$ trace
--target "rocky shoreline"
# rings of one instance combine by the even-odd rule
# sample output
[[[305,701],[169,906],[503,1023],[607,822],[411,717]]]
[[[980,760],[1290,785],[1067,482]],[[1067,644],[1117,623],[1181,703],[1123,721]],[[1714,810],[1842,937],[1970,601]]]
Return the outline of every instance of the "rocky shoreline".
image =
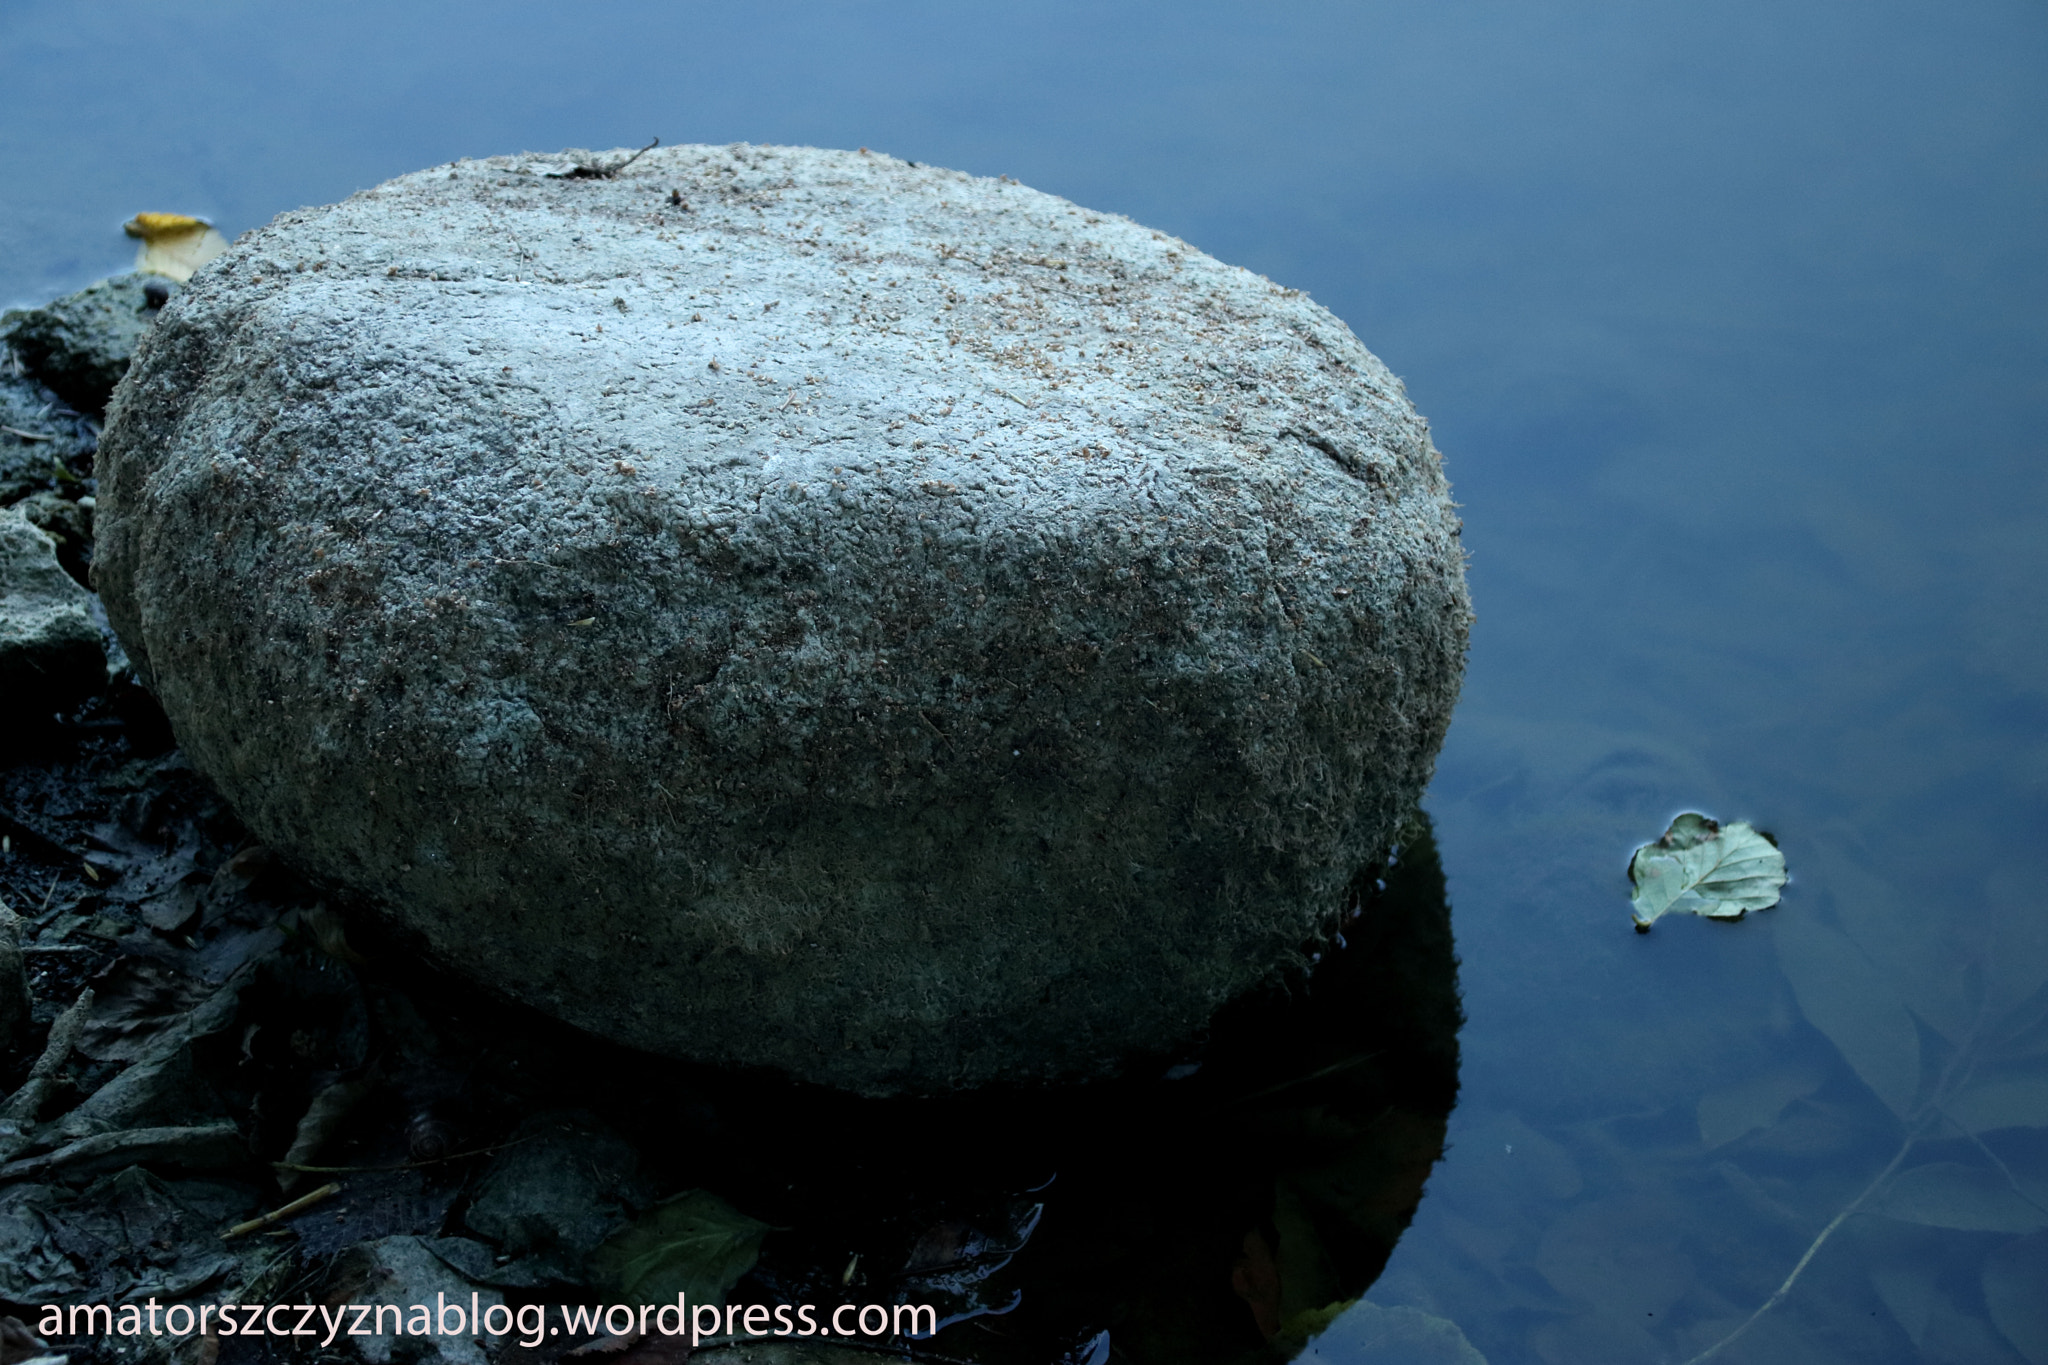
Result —
[[[661,1283],[719,1302],[936,1303],[949,1326],[938,1339],[706,1344],[704,1358],[819,1363],[896,1358],[1010,1363],[1120,1359],[1224,1362],[1283,1359],[1371,1282],[1419,1198],[1456,1091],[1457,996],[1446,906],[1425,821],[1410,820],[1400,861],[1353,883],[1348,940],[1302,989],[1246,1000],[1165,1075],[1061,1091],[1000,1089],[935,1101],[874,1101],[656,1058],[604,1043],[421,966],[411,944],[378,922],[347,922],[330,895],[272,857],[185,761],[88,590],[99,408],[164,291],[130,275],[8,320],[0,386],[7,668],[0,737],[0,1284],[4,1362],[332,1360],[293,1338],[122,1335],[36,1340],[37,1311],[51,1304],[481,1301],[520,1305],[633,1301],[620,1257],[688,1214],[693,1235],[662,1242]],[[583,1337],[559,1337],[536,1348],[438,1336],[340,1343],[363,1361],[551,1362]],[[634,1335],[599,1344],[618,1365],[679,1361],[674,1341]]]

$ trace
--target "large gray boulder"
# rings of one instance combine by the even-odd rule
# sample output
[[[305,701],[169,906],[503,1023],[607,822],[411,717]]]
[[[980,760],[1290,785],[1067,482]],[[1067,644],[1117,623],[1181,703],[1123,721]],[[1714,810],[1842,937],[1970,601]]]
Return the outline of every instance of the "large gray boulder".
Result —
[[[104,432],[95,575],[114,625],[191,755],[259,836],[307,870],[385,906],[449,964],[590,1030],[646,1048],[881,1093],[1108,1072],[1131,1053],[1169,1048],[1335,925],[1352,874],[1380,854],[1428,777],[1458,690],[1469,620],[1457,526],[1438,456],[1397,380],[1323,307],[1157,232],[1017,185],[860,153],[742,146],[662,148],[639,159],[505,157],[433,169],[274,222],[201,271],[144,340]]]

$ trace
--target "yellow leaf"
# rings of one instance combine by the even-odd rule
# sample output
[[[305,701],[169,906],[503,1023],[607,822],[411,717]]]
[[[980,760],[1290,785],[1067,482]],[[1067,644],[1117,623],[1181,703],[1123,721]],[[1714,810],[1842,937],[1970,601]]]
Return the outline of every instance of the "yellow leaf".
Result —
[[[227,244],[223,236],[205,219],[180,214],[141,212],[124,225],[125,234],[141,240],[135,268],[140,273],[161,275],[181,283],[189,280],[197,268],[226,250]]]

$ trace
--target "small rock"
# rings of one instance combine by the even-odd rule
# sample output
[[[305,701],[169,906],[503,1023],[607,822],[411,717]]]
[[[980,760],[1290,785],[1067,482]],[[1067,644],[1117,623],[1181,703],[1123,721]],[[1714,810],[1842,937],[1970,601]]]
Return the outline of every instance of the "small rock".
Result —
[[[29,1362],[44,1359],[61,1362],[64,1357],[49,1354],[47,1343],[33,1333],[22,1320],[11,1316],[0,1316],[0,1365],[25,1365]]]
[[[434,1253],[426,1239],[407,1235],[384,1238],[354,1246],[337,1260],[326,1301],[329,1305],[359,1304],[396,1306],[400,1310],[401,1332],[351,1337],[347,1343],[373,1365],[424,1362],[434,1365],[488,1365],[474,1322],[468,1321],[473,1308],[483,1311],[504,1302],[502,1294],[471,1281]],[[442,1335],[439,1315],[445,1308],[451,1326],[460,1313],[462,1329]],[[412,1330],[421,1323],[430,1328],[425,1334]]]
[[[56,547],[59,564],[83,586],[87,581],[92,545],[92,499],[79,501],[47,489],[32,494],[15,505],[24,517],[51,538]]]
[[[10,353],[0,352],[0,506],[10,505],[36,490],[49,488],[60,477],[58,471],[81,473],[97,442],[88,425],[42,384],[36,382]]]
[[[0,334],[32,375],[81,412],[96,414],[103,411],[111,391],[125,373],[138,343],[158,316],[152,293],[176,287],[158,276],[132,273],[108,278],[39,308],[10,311],[0,318]]]
[[[24,718],[67,706],[97,691],[105,682],[105,659],[100,632],[90,613],[91,596],[60,565],[55,542],[17,507],[0,511],[0,696],[7,709],[6,726],[14,730]]]

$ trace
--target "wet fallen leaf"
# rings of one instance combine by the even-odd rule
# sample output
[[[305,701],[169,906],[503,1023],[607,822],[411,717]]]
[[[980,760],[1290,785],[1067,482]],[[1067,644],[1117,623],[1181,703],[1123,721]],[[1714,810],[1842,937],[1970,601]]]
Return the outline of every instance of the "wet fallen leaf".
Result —
[[[313,1163],[350,1114],[374,1088],[375,1082],[369,1075],[337,1080],[314,1095],[296,1128],[294,1138],[283,1158],[284,1166],[299,1166]],[[279,1186],[288,1194],[311,1181],[311,1174],[302,1171],[280,1170]]]
[[[131,1164],[80,1192],[56,1184],[18,1183],[0,1191],[0,1297],[18,1304],[44,1303],[63,1298],[78,1301],[119,1301],[140,1285],[167,1299],[182,1297],[235,1269],[238,1254],[212,1236],[214,1230],[242,1214],[253,1194],[252,1187],[214,1180],[169,1180]]]
[[[905,1274],[920,1273],[950,1267],[980,1255],[987,1246],[987,1239],[969,1224],[955,1219],[947,1219],[935,1224],[920,1235],[910,1252],[904,1267]]]
[[[96,1060],[129,1062],[139,1059],[161,1035],[184,1024],[192,1008],[210,993],[204,984],[155,961],[131,956],[119,958],[93,981],[94,1003],[76,1041],[76,1051]]]
[[[647,1304],[672,1303],[680,1293],[691,1303],[723,1304],[726,1292],[754,1265],[769,1225],[748,1216],[707,1190],[691,1190],[665,1200],[605,1242],[592,1254],[591,1268],[602,1284],[617,1291],[626,1301]]]
[[[933,1305],[940,1329],[979,1317],[1007,1315],[1021,1303],[1021,1290],[1002,1273],[1032,1237],[1044,1213],[1044,1204],[1024,1197],[1010,1200],[1005,1207],[984,1209],[972,1223],[960,1218],[945,1218],[924,1230],[911,1248],[897,1285],[914,1302]]]
[[[1716,918],[1738,918],[1752,910],[1766,909],[1778,903],[1787,878],[1784,858],[1773,843],[1744,821],[1723,826],[1706,816],[1691,812],[1679,815],[1661,838],[1636,850],[1628,870],[1633,887],[1630,902],[1638,930],[1645,931],[1665,913],[1685,912]]]

